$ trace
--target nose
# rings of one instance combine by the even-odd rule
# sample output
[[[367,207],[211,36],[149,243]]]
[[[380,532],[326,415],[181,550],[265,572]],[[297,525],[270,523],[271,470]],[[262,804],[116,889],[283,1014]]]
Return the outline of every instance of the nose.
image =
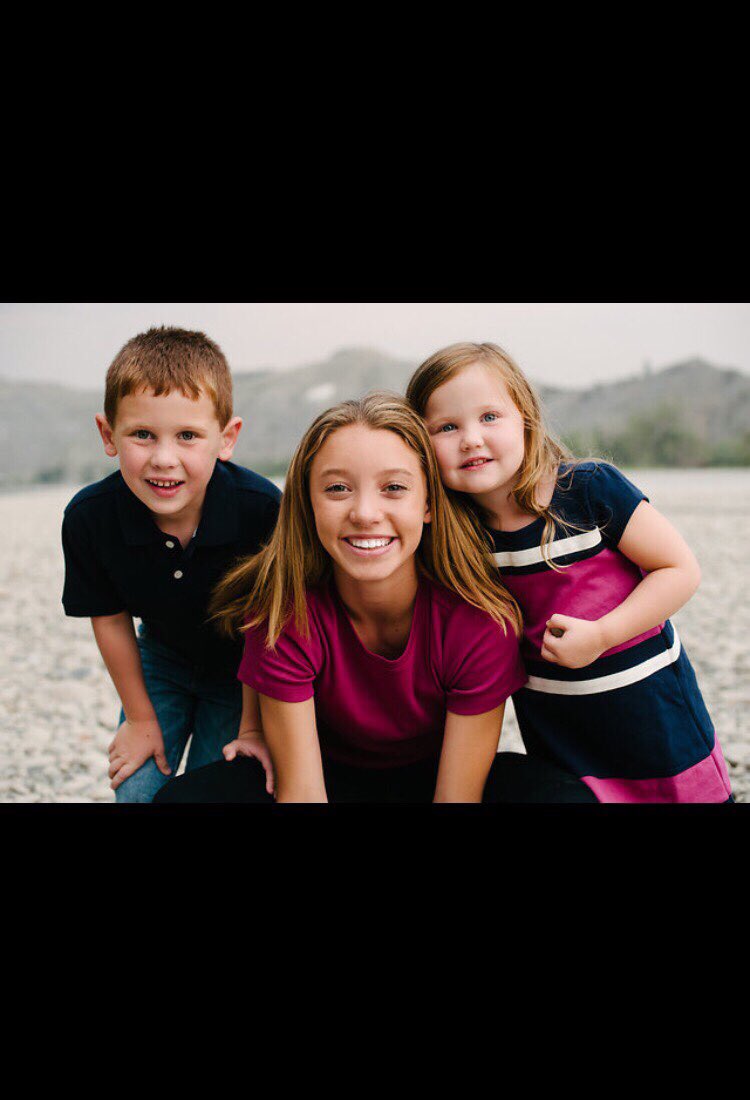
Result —
[[[349,515],[350,520],[355,526],[366,527],[379,523],[383,518],[383,512],[379,501],[372,494],[360,493],[354,498]]]
[[[177,461],[171,441],[167,440],[158,440],[152,453],[151,459],[151,463],[154,468],[165,469],[170,469],[177,466]]]
[[[467,451],[482,446],[483,442],[482,436],[476,428],[466,430],[462,437],[460,446],[462,450]]]

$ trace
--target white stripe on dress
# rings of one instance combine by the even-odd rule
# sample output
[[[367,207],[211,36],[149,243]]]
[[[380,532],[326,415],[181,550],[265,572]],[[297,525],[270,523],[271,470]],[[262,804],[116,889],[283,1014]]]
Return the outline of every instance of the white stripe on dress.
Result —
[[[551,560],[592,548],[602,542],[600,531],[597,527],[592,530],[551,542],[547,548],[547,557]],[[541,546],[523,550],[500,552],[494,553],[493,557],[498,567],[522,567],[539,563],[545,560]]]
[[[617,673],[581,681],[562,681],[530,675],[525,687],[533,691],[562,695],[584,695],[605,692],[629,685],[644,679],[665,667],[677,661],[681,647],[677,631],[674,627],[674,641],[670,649],[635,666]]]

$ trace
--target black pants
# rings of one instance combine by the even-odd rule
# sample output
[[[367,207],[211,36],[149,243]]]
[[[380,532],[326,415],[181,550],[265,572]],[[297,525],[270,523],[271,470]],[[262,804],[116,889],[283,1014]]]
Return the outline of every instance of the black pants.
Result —
[[[433,761],[386,769],[357,768],[323,759],[324,774],[328,798],[331,803],[431,803],[434,795],[438,762]],[[485,786],[483,803],[594,803],[598,801],[589,788],[576,777],[547,762],[521,754],[504,752],[496,755]],[[259,762],[253,759],[239,758],[231,762],[222,761],[196,769],[168,782],[155,796],[154,803],[270,803],[274,799],[265,791],[265,774]]]

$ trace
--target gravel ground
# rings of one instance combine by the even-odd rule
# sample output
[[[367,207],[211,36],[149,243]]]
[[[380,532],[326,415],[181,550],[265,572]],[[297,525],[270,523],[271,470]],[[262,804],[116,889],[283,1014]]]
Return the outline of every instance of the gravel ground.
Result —
[[[66,618],[60,604],[64,572],[59,530],[63,509],[76,487],[57,486],[0,495],[0,527],[4,535],[0,558],[0,633],[5,671],[0,684],[0,802],[114,802],[107,775],[107,752],[119,711],[119,702],[97,650],[88,620]],[[737,801],[750,801],[750,607],[747,547],[750,543],[750,470],[645,471],[630,474],[687,539],[703,568],[703,582],[697,594],[674,619],[690,657],[724,749]],[[508,715],[501,748],[523,751],[513,714]]]

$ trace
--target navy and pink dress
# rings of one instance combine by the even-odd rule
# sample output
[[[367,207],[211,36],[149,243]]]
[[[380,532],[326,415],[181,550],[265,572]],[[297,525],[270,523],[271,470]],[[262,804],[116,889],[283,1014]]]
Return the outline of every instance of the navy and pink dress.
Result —
[[[541,659],[541,646],[547,620],[555,613],[597,621],[624,601],[646,575],[617,548],[633,510],[647,497],[611,464],[583,463],[565,472],[558,481],[550,507],[564,523],[557,525],[547,556],[564,570],[553,570],[541,556],[542,518],[515,532],[489,531],[504,582],[519,602],[525,626],[522,650],[528,675],[527,684],[512,697],[527,753],[545,758],[578,775],[602,802],[726,802],[732,796],[726,765],[690,661],[670,620],[610,650],[585,668],[569,669]]]

